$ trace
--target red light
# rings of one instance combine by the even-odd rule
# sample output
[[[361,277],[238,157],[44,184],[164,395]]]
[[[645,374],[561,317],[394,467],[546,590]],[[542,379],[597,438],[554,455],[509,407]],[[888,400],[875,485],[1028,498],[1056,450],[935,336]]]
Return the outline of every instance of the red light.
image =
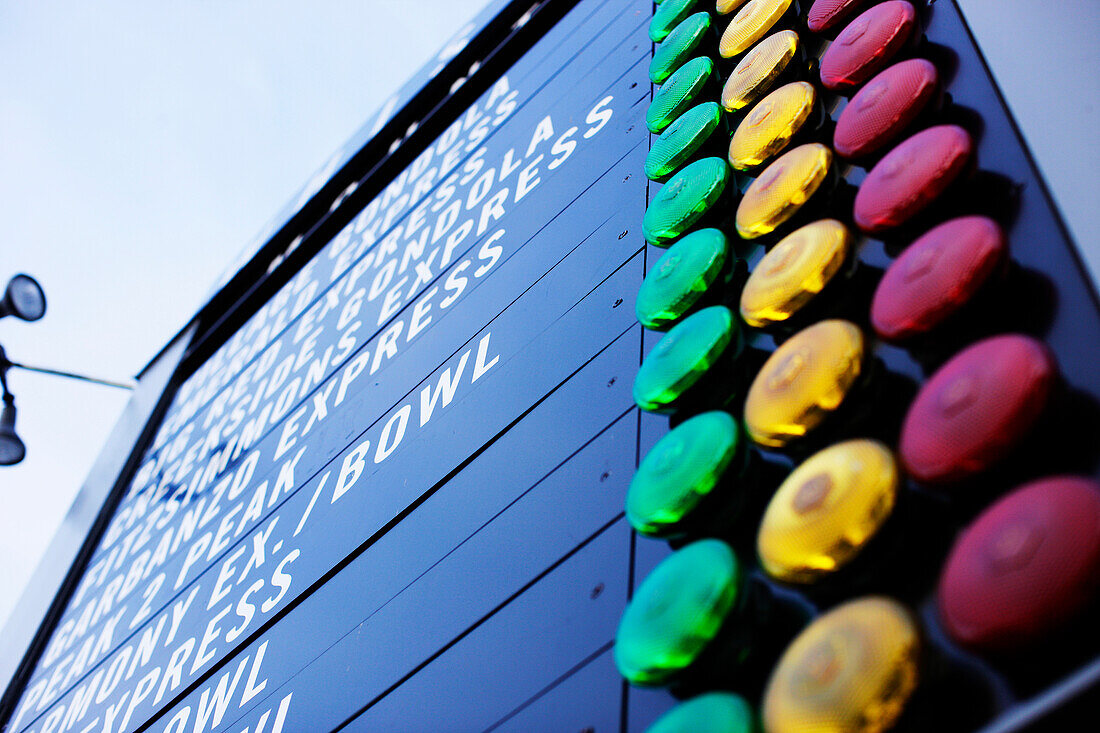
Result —
[[[939,612],[949,634],[962,645],[988,650],[1005,650],[1037,641],[1072,617],[1093,596],[1100,574],[1100,486],[1088,479],[1069,477],[1059,477],[1037,480],[1011,493],[986,510],[958,539],[945,565],[938,589]]]
[[[922,210],[942,193],[962,171],[972,154],[973,145],[970,135],[963,128],[952,125],[942,125],[927,129],[912,136],[893,149],[874,166],[861,185],[855,199],[854,218],[858,226],[866,232],[877,233],[901,225]]]
[[[1057,365],[1045,345],[1025,335],[1011,334],[988,338],[967,348],[948,361],[925,383],[912,404],[905,418],[899,443],[899,456],[908,472],[919,481],[930,483],[955,481],[979,473],[1007,455],[1031,428],[1047,402],[1057,376]]]
[[[860,6],[864,4],[867,0],[815,0],[807,15],[807,25],[810,31],[819,33],[837,25]]]
[[[904,0],[890,0],[873,7],[861,14],[842,30],[833,43],[826,49],[821,61],[820,78],[826,88],[839,91],[847,90],[864,82],[887,64],[910,38],[916,26],[916,12],[912,5]]]
[[[938,74],[935,66],[925,59],[911,59],[891,66],[874,77],[852,99],[838,118],[834,134],[834,148],[839,155],[850,158],[856,158],[873,153],[892,140],[908,126],[931,100],[938,86]]]
[[[871,322],[876,332],[884,339],[894,341],[928,332],[968,302],[974,294],[1005,259],[1007,250],[1004,234],[996,222],[984,217],[973,216],[954,219],[931,230],[917,240],[889,267],[878,286],[871,307]]]

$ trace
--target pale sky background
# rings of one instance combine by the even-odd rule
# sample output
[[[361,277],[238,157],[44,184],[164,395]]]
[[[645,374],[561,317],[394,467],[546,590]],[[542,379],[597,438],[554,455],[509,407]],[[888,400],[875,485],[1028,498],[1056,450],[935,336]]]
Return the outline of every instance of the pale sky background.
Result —
[[[14,272],[29,272],[43,283],[50,303],[46,317],[36,324],[0,319],[0,340],[13,359],[115,377],[133,376],[194,313],[223,269],[345,140],[414,72],[484,5],[483,0],[356,0],[304,2],[245,0],[102,1],[0,0],[0,288]],[[1095,274],[1100,272],[1100,224],[1094,182],[1100,159],[1095,120],[1100,109],[1100,1],[1062,0],[1055,6],[1042,0],[959,0]],[[0,629],[21,593],[128,397],[122,392],[15,371],[9,378],[19,409],[18,430],[28,448],[25,462],[0,473]]]
[[[27,272],[43,283],[49,303],[45,318],[31,325],[10,317],[0,321],[0,341],[13,359],[117,378],[133,376],[195,313],[221,272],[327,159],[419,68],[483,7],[485,0],[352,0],[299,3],[269,0],[191,0],[78,2],[74,0],[0,1],[0,289],[15,272]],[[0,470],[0,629],[21,593],[129,396],[124,392],[13,370],[8,377],[19,411],[17,429],[28,448],[24,463]]]

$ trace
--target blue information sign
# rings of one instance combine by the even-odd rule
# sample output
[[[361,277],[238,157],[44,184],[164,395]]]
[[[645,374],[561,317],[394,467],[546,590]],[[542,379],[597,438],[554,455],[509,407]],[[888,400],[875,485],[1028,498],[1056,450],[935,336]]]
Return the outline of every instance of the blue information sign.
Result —
[[[1011,731],[1078,712],[1100,680],[1092,584],[1043,570],[1056,616],[1059,586],[1085,615],[1059,617],[1046,648],[1016,648],[1020,633],[1045,622],[1028,617],[996,654],[972,647],[944,617],[939,578],[954,543],[994,501],[1026,482],[1060,473],[1096,479],[1100,408],[1098,300],[953,1],[867,3],[866,15],[838,20],[849,4],[760,2],[705,4],[619,0],[549,0],[527,7],[496,0],[366,124],[279,216],[276,226],[312,217],[284,258],[250,283],[236,282],[269,263],[251,247],[211,303],[230,303],[228,313],[199,312],[172,377],[99,517],[0,708],[11,733],[281,733],[285,731],[643,731],[680,701],[713,690],[741,693],[771,731],[816,729],[822,718],[844,730]],[[767,144],[818,150],[822,174],[796,182],[782,163],[734,173],[716,203],[688,202],[692,180],[647,181],[654,13],[682,20],[657,60],[711,56],[715,73],[692,90],[717,124],[703,132],[674,121],[663,138],[700,146],[679,157],[723,159],[735,129],[761,134],[784,112],[774,96],[742,110],[719,110],[723,81],[747,78],[764,53],[722,58],[722,31],[763,22],[798,52],[757,84],[814,90],[804,115]],[[796,293],[772,310],[793,309],[790,320],[751,328],[738,319],[736,345],[720,355],[691,353],[700,331],[648,332],[636,321],[639,284],[659,294],[683,259],[646,244],[641,223],[650,203],[729,236],[729,258],[707,285],[688,281],[687,309],[726,305],[736,315],[748,275]],[[1006,331],[1024,334],[1058,366],[1058,385],[1036,413],[1001,415],[1021,380],[1043,381],[1023,368],[990,386],[968,371],[932,407],[931,441],[976,410],[944,454],[973,439],[977,447],[962,458],[987,470],[951,489],[920,482],[901,444],[911,405],[957,351]],[[876,155],[846,160],[828,151],[840,116],[891,97],[821,80],[821,65],[872,65],[893,52],[918,62],[944,93],[893,132],[901,139],[940,124],[963,128],[969,157],[948,186],[946,164]],[[721,409],[746,424],[753,389],[793,436],[785,446],[739,431],[743,455],[714,471],[713,485],[659,487],[686,500],[663,508],[679,525],[668,542],[635,534],[623,505],[638,464],[671,428],[704,410]],[[962,215],[987,217],[1006,233],[1009,255],[939,331],[904,343],[882,332],[869,311],[882,282],[918,282],[948,258],[936,249],[908,261],[902,254],[928,228]],[[836,527],[843,506],[805,531],[821,508],[851,499],[868,469],[847,463],[848,476],[823,470],[796,493],[776,489],[816,452],[852,438],[876,439],[902,466],[869,539],[849,527],[813,558],[815,578],[783,577],[757,556],[769,503],[793,493],[784,542],[798,547]],[[697,538],[725,544],[744,570],[718,593],[649,594],[648,620],[667,624],[655,649],[678,634],[685,642],[669,652],[629,649],[668,677],[668,690],[630,687],[615,668],[615,631],[639,584],[669,554]],[[1049,521],[1054,501],[999,534],[971,574],[1008,599],[1010,578],[1063,539],[1027,523]],[[900,638],[850,619],[829,637],[817,622],[845,603],[871,596],[890,596],[924,651],[880,655]],[[804,254],[783,235],[825,217],[851,229],[851,251],[829,276],[793,278]],[[639,411],[631,387],[646,358],[664,360],[667,392],[683,391],[671,417]],[[801,329],[835,318],[862,335],[861,351],[837,367]],[[910,222],[860,227],[852,210],[857,193],[904,208],[928,206]],[[658,483],[709,472],[679,465],[694,453],[665,444],[646,477]],[[740,204],[753,198],[777,231],[753,240],[736,235]],[[436,88],[475,41],[482,55],[448,91]],[[1085,568],[1100,529],[1078,525],[1080,551],[1065,555]],[[313,194],[348,182],[345,202],[317,213]],[[886,13],[912,38],[882,40]],[[696,577],[665,577],[670,587],[692,589]],[[958,296],[949,283],[921,297]],[[790,351],[777,367],[764,366],[777,349]],[[1017,607],[994,603],[998,623]],[[697,40],[685,56],[669,48]]]

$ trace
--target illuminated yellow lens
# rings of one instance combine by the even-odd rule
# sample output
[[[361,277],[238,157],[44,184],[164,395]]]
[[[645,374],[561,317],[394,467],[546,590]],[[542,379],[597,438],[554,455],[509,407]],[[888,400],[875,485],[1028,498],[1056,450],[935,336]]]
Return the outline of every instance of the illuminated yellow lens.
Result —
[[[896,500],[899,476],[895,460],[890,450],[877,441],[860,439],[836,444],[816,453],[792,472],[773,496],[762,520],[757,539],[757,550],[763,567],[772,576],[787,583],[811,583],[835,571],[853,559],[879,530],[893,511]]]
[[[790,30],[785,30],[774,34],[759,43],[740,61],[725,83],[722,92],[722,105],[728,111],[733,112],[745,107],[766,93],[798,52],[800,44],[798,34]]]
[[[783,655],[771,677],[763,701],[764,729],[770,733],[781,733],[813,731],[817,733],[876,733],[890,728],[901,714],[917,683],[920,634],[906,607],[888,598],[869,597],[847,603],[818,618],[797,637]]]
[[[842,267],[852,247],[853,237],[842,223],[834,219],[826,219],[808,224],[787,236],[760,260],[746,282],[741,294],[740,309],[743,319],[748,325],[763,328],[789,319],[820,293]]]
[[[810,117],[817,99],[816,91],[811,84],[804,82],[793,82],[777,89],[762,100],[752,109],[738,127],[730,142],[728,153],[728,159],[733,168],[744,171],[754,168],[783,150]]]
[[[717,13],[725,15],[735,10],[745,3],[746,0],[717,0],[716,7]]]
[[[738,11],[727,27],[719,42],[719,54],[724,58],[731,58],[742,53],[771,30],[791,5],[792,0],[749,0]]]
[[[817,143],[809,143],[790,150],[768,166],[748,188],[738,206],[735,222],[738,233],[745,239],[752,239],[772,231],[793,216],[818,189],[827,176],[832,159],[832,151],[824,145]]]
[[[750,387],[744,407],[744,423],[751,437],[759,444],[772,447],[783,447],[791,441],[807,434],[838,408],[861,373],[864,350],[864,339],[859,327],[845,320],[826,320],[804,329],[783,343],[767,360]]]

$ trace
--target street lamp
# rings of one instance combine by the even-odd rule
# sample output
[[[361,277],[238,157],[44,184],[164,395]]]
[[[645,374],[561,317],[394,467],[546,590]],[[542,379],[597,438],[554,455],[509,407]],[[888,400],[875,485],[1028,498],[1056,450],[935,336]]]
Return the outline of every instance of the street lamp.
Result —
[[[9,359],[0,344],[0,388],[2,392],[3,407],[0,411],[0,466],[14,465],[22,461],[26,452],[24,443],[15,432],[16,411],[13,394],[9,391],[6,377],[9,370],[15,368],[133,391],[136,385],[132,382],[127,383],[104,379],[67,371],[15,362]],[[39,320],[46,312],[46,299],[43,289],[35,279],[25,274],[17,274],[10,280],[0,301],[0,318],[11,315],[28,322]]]
[[[25,274],[17,274],[9,281],[3,297],[0,301],[0,318],[11,315],[26,321],[35,321],[41,318],[45,314],[46,306],[46,299],[43,289],[35,279]]]

